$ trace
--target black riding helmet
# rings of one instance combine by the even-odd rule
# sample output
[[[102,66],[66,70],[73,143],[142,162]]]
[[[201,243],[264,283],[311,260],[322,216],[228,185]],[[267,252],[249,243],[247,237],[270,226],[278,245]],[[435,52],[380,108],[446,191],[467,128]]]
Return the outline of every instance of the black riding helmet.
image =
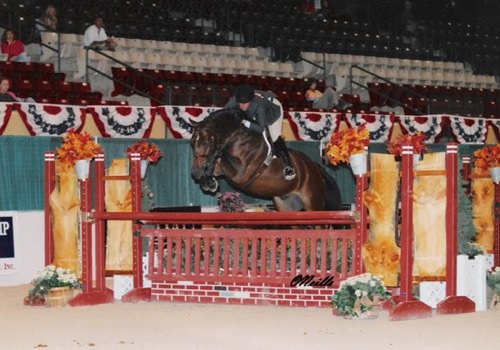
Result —
[[[255,95],[254,89],[252,86],[248,85],[244,84],[246,85],[239,85],[235,90],[235,98],[237,103],[247,103],[253,100],[253,99]]]

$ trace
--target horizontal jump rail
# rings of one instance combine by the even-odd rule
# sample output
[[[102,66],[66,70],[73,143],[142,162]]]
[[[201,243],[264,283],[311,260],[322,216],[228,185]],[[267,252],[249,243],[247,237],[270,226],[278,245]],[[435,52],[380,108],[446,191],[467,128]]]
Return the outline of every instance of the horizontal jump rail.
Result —
[[[177,229],[159,229],[140,227],[141,237],[148,238],[149,265],[148,276],[152,281],[160,282],[193,281],[197,282],[282,283],[288,284],[297,275],[312,275],[322,278],[331,277],[333,284],[338,286],[339,282],[353,273],[353,265],[348,262],[349,248],[353,254],[356,230],[330,230],[326,229],[312,230],[301,229],[281,230],[265,230],[243,229],[228,230],[208,229],[204,230],[198,229],[191,230]]]
[[[358,222],[359,216],[356,212],[350,211],[318,211],[316,212],[254,212],[232,213],[169,213],[147,212],[92,212],[91,217],[96,220],[126,220],[139,221],[144,224],[202,224],[233,225],[249,225],[253,226],[266,225],[352,225]]]

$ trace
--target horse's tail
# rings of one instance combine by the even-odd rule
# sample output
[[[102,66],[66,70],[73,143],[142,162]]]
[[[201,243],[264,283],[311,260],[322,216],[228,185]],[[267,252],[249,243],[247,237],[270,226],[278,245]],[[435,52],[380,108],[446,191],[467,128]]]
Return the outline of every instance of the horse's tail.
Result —
[[[334,178],[329,174],[327,172],[320,164],[317,164],[318,167],[324,180],[325,186],[325,210],[339,210],[342,208],[340,190]]]

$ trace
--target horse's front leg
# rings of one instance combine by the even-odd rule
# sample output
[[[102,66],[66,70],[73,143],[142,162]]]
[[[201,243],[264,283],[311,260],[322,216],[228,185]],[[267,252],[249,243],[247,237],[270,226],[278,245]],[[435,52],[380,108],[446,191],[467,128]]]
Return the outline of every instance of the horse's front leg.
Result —
[[[199,181],[201,187],[203,191],[214,193],[217,191],[219,184],[215,177],[223,175],[222,170],[220,163],[220,157],[214,161],[207,162],[205,169],[204,174]]]

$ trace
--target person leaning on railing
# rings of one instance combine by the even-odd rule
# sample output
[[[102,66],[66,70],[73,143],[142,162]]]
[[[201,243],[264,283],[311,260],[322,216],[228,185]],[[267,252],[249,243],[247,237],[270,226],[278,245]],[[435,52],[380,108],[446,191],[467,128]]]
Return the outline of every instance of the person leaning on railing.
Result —
[[[92,48],[100,50],[109,50],[114,51],[117,45],[113,38],[108,37],[105,31],[103,17],[99,15],[95,17],[94,24],[87,28],[84,34],[84,48]]]

